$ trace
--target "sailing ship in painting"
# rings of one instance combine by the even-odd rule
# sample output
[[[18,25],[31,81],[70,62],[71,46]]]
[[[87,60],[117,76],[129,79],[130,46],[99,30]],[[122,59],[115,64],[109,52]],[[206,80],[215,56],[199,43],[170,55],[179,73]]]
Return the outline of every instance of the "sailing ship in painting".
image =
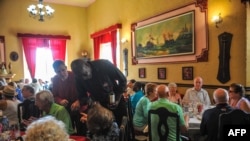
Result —
[[[163,33],[162,35],[163,41],[164,39],[163,43],[159,43],[159,40],[155,37],[152,36],[152,34],[149,34],[148,38],[144,46],[140,43],[136,46],[137,57],[144,57],[142,58],[151,57],[155,57],[172,56],[177,55],[192,54],[194,53],[193,42],[193,35],[192,30],[188,28],[186,24],[185,24],[178,34],[177,38],[174,39],[174,34],[169,32],[167,33]]]

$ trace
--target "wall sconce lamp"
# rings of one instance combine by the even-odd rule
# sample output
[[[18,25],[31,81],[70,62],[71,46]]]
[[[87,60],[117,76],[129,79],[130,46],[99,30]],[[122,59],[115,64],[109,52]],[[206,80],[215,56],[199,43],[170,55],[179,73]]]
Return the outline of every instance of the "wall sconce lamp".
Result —
[[[218,28],[218,24],[222,23],[223,19],[222,21],[221,13],[217,14],[219,15],[213,16],[212,21],[215,23],[216,27],[217,28]]]
[[[127,43],[129,41],[125,38],[122,38],[121,41],[122,44]]]
[[[81,53],[81,56],[85,58],[89,57],[88,56],[88,52],[85,50],[84,49]]]

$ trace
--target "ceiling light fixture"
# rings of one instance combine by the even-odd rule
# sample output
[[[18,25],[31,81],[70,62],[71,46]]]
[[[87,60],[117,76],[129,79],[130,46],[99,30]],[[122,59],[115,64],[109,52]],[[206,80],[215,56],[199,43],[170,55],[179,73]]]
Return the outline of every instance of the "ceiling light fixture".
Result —
[[[39,3],[37,5],[33,5],[33,4],[28,7],[27,9],[29,13],[30,17],[37,18],[35,17],[39,16],[39,19],[38,20],[42,22],[44,21],[44,17],[52,17],[55,10],[49,6],[47,5],[48,6],[43,5],[43,0],[39,0]]]

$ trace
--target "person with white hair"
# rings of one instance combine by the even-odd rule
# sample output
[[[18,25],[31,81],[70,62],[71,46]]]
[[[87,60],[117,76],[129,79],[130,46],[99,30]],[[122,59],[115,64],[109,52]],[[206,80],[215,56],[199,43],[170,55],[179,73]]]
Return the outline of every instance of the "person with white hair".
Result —
[[[171,102],[172,102],[176,103],[180,105],[182,105],[182,101],[181,94],[178,93],[177,88],[177,84],[173,82],[170,82],[168,85],[169,90],[168,95],[169,93],[168,98]]]
[[[202,103],[204,105],[204,109],[207,109],[211,104],[210,98],[207,91],[206,90],[202,88],[203,84],[203,80],[202,78],[198,76],[197,78],[196,76],[193,82],[194,86],[195,87],[187,89],[185,94],[183,98],[183,103],[191,103],[193,104],[198,103]]]
[[[75,133],[73,129],[70,116],[67,110],[62,106],[54,102],[54,98],[52,94],[49,90],[43,90],[39,92],[36,95],[35,105],[41,110],[44,112],[43,115],[43,116],[50,115],[54,116],[56,119],[61,121],[64,122],[65,125],[68,133],[71,134]]]
[[[228,112],[232,110],[232,108],[229,104],[229,95],[226,89],[219,88],[215,90],[213,94],[213,98],[216,104],[216,107],[209,109],[208,109],[203,113],[202,120],[200,125],[200,129],[201,135],[205,136],[206,134],[207,141],[217,141],[218,139],[217,140],[219,116],[222,113]]]
[[[25,141],[69,141],[69,136],[65,127],[65,124],[61,121],[52,116],[46,116],[44,117],[39,119],[30,124],[27,129],[24,137]]]

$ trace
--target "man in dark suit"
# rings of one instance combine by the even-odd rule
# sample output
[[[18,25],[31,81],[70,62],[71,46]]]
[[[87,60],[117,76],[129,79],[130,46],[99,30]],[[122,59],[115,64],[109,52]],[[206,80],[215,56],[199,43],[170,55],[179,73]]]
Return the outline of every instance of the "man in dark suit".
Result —
[[[123,97],[123,94],[126,90],[126,86],[127,82],[126,78],[120,70],[110,62],[107,60],[103,60],[85,61],[81,59],[76,59],[71,63],[71,67],[73,72],[75,76],[77,91],[78,89],[79,98],[78,98],[80,102],[85,101],[90,97],[92,101],[97,101],[103,106],[113,111],[115,117],[118,124],[119,125],[120,125],[122,118],[122,116],[126,115],[126,106],[125,101]],[[113,99],[115,101],[109,101]],[[82,102],[81,105],[83,105]],[[115,95],[110,95],[113,94]]]
[[[218,131],[219,114],[220,115],[222,113],[228,112],[232,110],[232,107],[229,106],[229,95],[226,89],[219,88],[214,91],[213,96],[214,100],[216,104],[216,107],[206,110],[203,115],[200,127],[201,136],[202,135],[206,136],[206,141],[217,141]]]

